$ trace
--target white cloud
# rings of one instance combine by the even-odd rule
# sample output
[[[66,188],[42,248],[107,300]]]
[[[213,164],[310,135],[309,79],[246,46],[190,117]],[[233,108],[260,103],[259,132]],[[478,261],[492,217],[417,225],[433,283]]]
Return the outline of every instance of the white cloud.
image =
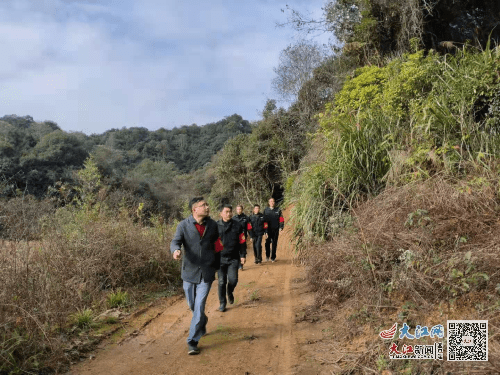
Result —
[[[237,113],[250,120],[255,120],[267,97],[272,96],[270,84],[274,74],[272,68],[277,65],[280,51],[290,43],[291,30],[275,29],[275,20],[282,15],[279,4],[259,2],[232,2],[170,1],[152,0],[116,2],[112,1],[15,0],[0,3],[0,43],[3,55],[0,61],[0,117],[4,114],[32,115],[36,120],[54,120],[65,130],[100,133],[111,128],[142,126],[152,129],[195,123],[201,125]]]

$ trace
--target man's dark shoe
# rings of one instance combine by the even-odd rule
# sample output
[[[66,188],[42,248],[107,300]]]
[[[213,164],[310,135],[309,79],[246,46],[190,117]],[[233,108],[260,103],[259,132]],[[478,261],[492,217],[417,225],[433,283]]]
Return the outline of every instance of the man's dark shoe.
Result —
[[[195,355],[200,353],[200,350],[197,345],[197,342],[193,341],[190,343],[188,343],[188,354],[191,355]]]
[[[228,293],[228,302],[231,304],[235,303],[234,302],[234,296],[231,292],[231,294]]]
[[[267,256],[266,258],[266,262],[269,262],[269,258]]]
[[[226,309],[226,305],[225,303],[221,303],[219,309],[219,311],[224,312]]]

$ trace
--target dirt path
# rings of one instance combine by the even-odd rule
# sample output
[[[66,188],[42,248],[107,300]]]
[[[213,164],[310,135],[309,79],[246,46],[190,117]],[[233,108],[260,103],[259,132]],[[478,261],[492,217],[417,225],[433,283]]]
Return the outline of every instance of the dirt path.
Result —
[[[72,368],[70,375],[161,374],[187,374],[194,375],[217,374],[277,374],[281,375],[303,373],[307,373],[299,370],[300,356],[300,345],[295,334],[300,337],[300,341],[307,340],[304,336],[304,332],[295,331],[295,314],[305,302],[303,269],[292,264],[291,260],[289,236],[286,229],[280,236],[276,263],[265,262],[261,265],[254,265],[253,253],[250,249],[245,270],[239,273],[239,283],[235,291],[235,304],[229,305],[225,313],[218,312],[217,282],[214,282],[207,302],[208,334],[202,338],[199,345],[201,352],[198,356],[188,356],[186,340],[191,314],[184,299],[178,298],[165,307],[158,316],[137,334],[131,335],[118,344],[106,346],[95,353],[95,359],[85,361]]]

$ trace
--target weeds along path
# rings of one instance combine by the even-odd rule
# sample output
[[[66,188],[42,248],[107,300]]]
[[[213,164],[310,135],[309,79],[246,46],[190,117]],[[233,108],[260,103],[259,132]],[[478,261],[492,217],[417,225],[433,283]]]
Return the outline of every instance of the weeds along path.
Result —
[[[107,345],[95,352],[95,359],[82,362],[71,369],[70,375],[159,374],[187,374],[194,375],[217,374],[295,374],[299,360],[298,347],[294,334],[294,310],[301,299],[295,296],[298,291],[293,280],[301,280],[302,269],[292,265],[289,235],[286,229],[280,236],[276,263],[265,262],[261,265],[255,265],[250,242],[247,263],[244,271],[239,273],[239,283],[235,291],[235,304],[229,305],[225,313],[218,312],[217,281],[213,285],[207,302],[208,334],[202,338],[199,345],[201,352],[198,356],[188,356],[186,340],[191,315],[184,298],[178,298],[140,331],[126,335],[120,343]]]

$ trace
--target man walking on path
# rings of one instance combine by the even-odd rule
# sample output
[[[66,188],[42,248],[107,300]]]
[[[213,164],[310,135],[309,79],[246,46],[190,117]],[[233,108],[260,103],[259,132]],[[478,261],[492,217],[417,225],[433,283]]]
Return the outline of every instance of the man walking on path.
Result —
[[[231,304],[235,303],[233,293],[238,281],[238,265],[246,262],[246,239],[244,233],[244,229],[239,222],[232,218],[232,206],[227,204],[223,204],[220,210],[221,219],[217,222],[219,234],[223,247],[221,254],[220,267],[218,273],[218,288],[220,305],[219,310],[225,312],[227,301]],[[227,292],[227,300],[226,297],[226,290]]]
[[[243,213],[243,205],[240,204],[236,206],[236,215],[233,216],[233,220],[234,219],[240,223],[243,227],[244,231],[245,239],[247,239],[248,227],[249,220],[247,215]],[[243,266],[240,262],[239,266],[239,270],[243,270]]]
[[[255,264],[261,264],[262,260],[262,241],[263,235],[267,235],[267,224],[264,220],[264,215],[260,211],[260,205],[256,204],[253,210],[253,214],[249,217],[249,221],[248,232],[252,240],[255,260]]]
[[[170,250],[175,260],[179,260],[181,256],[181,246],[185,247],[182,259],[182,269],[181,276],[187,302],[193,314],[187,339],[189,355],[199,353],[198,343],[202,336],[206,334],[206,326],[209,318],[205,315],[205,305],[212,283],[215,279],[215,274],[220,264],[220,252],[222,248],[220,241],[217,223],[209,217],[209,207],[203,197],[195,197],[188,203],[192,214],[178,224],[175,235],[171,242]]]
[[[268,236],[265,243],[266,253],[266,261],[269,261],[270,257],[272,262],[276,262],[276,252],[279,233],[284,227],[284,219],[281,210],[275,206],[275,199],[270,197],[269,202],[269,207],[266,208],[264,212],[264,219],[268,226]],[[272,245],[272,251],[271,248],[271,243]]]

